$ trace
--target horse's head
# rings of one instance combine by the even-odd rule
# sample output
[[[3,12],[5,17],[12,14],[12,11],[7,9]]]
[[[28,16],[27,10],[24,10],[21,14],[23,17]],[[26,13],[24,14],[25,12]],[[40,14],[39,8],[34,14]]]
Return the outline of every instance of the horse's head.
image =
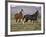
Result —
[[[34,13],[38,16],[39,12],[38,10]]]
[[[23,10],[24,9],[21,9],[20,13],[22,16],[23,12],[22,14]]]

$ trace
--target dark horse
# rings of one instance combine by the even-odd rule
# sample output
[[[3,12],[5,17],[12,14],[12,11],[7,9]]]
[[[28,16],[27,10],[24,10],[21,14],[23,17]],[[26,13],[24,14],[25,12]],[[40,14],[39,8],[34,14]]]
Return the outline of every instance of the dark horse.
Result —
[[[23,10],[22,8],[20,12],[15,14],[16,23],[18,20],[19,18],[19,23],[23,18],[23,13],[22,15]]]
[[[26,22],[29,20],[33,21],[31,20],[37,20],[38,13],[38,9],[34,14],[30,15],[28,14],[24,15],[25,21]]]

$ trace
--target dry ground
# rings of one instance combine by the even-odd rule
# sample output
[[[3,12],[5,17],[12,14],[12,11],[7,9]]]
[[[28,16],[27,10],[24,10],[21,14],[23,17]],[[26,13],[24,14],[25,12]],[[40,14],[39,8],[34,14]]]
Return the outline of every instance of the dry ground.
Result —
[[[27,22],[23,24],[24,23],[20,22],[17,23],[15,19],[13,18],[15,17],[12,17],[11,22],[11,31],[15,32],[16,31],[32,31],[37,30],[41,30],[41,25],[40,18],[38,18],[38,24],[36,20],[34,24],[31,22]]]

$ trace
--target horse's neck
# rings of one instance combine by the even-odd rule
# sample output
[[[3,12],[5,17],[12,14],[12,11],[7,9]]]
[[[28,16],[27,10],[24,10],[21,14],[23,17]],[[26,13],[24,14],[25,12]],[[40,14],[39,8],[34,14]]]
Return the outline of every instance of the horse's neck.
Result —
[[[22,11],[20,11],[21,16],[22,15]]]
[[[32,14],[35,15],[37,14]]]
[[[32,15],[38,15],[38,13],[36,12]]]

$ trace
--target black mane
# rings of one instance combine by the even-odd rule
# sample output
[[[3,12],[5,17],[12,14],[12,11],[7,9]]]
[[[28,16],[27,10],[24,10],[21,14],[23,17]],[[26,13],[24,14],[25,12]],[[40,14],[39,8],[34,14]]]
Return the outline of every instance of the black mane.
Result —
[[[24,15],[24,18],[26,19],[26,23],[28,20],[37,20],[38,13],[38,9],[34,14],[30,15],[28,14]]]

